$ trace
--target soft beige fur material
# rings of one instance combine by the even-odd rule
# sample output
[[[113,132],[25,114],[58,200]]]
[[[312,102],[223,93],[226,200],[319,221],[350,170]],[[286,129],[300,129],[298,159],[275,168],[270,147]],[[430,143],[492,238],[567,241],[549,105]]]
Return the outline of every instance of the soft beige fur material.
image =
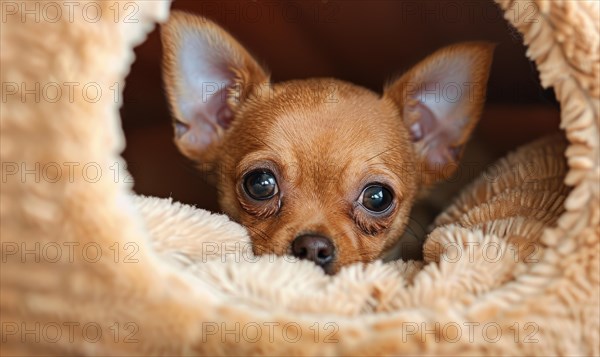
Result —
[[[122,81],[133,58],[132,46],[140,42],[155,22],[166,19],[169,2],[138,0],[140,24],[114,22],[111,15],[96,23],[64,19],[56,23],[21,21],[19,16],[8,16],[2,27],[2,81],[27,84],[57,82],[97,83],[105,92],[96,103],[75,94],[74,101],[37,101],[18,90],[3,105],[1,121],[2,198],[0,206],[2,254],[0,303],[2,331],[1,355],[220,355],[455,354],[600,355],[600,311],[600,176],[599,125],[600,97],[599,4],[594,1],[534,1],[498,1],[511,21],[524,36],[530,57],[537,63],[544,86],[553,86],[562,105],[561,113],[567,141],[559,137],[542,139],[511,154],[469,187],[439,219],[425,246],[426,264],[400,262],[350,266],[334,277],[325,276],[314,264],[277,257],[253,257],[244,229],[223,217],[163,199],[132,196],[130,186],[115,178],[115,164],[122,166],[123,135],[119,128],[118,104],[109,88]],[[533,23],[516,15],[532,3],[538,13]],[[107,13],[112,2],[95,2]]]

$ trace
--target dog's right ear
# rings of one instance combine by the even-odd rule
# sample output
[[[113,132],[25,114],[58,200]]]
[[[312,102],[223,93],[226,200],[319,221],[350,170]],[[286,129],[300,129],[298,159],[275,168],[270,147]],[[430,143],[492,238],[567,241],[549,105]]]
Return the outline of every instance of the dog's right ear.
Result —
[[[168,97],[174,117],[175,141],[181,152],[191,159],[198,162],[208,162],[213,160],[225,133],[236,118],[236,110],[245,99],[252,94],[252,88],[268,83],[269,76],[240,44],[224,30],[214,23],[202,17],[191,15],[183,12],[173,11],[168,21],[162,28],[161,34],[164,54],[163,61],[163,73]]]

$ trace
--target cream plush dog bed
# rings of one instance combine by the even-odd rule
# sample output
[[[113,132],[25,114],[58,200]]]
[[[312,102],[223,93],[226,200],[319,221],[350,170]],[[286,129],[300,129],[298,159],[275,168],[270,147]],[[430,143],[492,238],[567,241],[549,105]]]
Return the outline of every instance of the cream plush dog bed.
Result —
[[[440,218],[425,245],[425,264],[400,262],[350,266],[334,277],[325,276],[313,263],[291,261],[284,257],[253,257],[243,228],[223,217],[163,199],[132,196],[130,186],[114,179],[115,164],[124,164],[119,154],[125,144],[119,127],[118,106],[108,88],[124,78],[133,59],[132,49],[157,22],[168,18],[168,1],[137,1],[139,23],[115,22],[110,15],[95,23],[66,17],[55,23],[22,21],[19,12],[2,3],[8,19],[2,26],[2,62],[3,102],[1,124],[2,198],[0,207],[2,253],[0,302],[2,331],[1,355],[67,354],[104,355],[291,355],[461,354],[600,355],[600,203],[599,121],[600,97],[599,5],[595,1],[499,1],[509,20],[524,35],[529,57],[536,61],[544,87],[553,86],[561,103],[562,126],[567,140],[557,137],[541,139],[508,156],[466,190]],[[75,94],[73,101],[33,101],[5,83],[26,83],[28,89],[37,82],[97,83],[106,93],[95,100]],[[538,21],[525,21],[515,13],[534,3]],[[112,2],[93,3],[107,14]]]

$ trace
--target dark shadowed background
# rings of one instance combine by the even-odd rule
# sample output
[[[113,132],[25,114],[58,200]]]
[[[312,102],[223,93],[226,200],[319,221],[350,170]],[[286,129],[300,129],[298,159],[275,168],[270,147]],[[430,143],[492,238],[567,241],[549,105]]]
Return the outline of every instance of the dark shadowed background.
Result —
[[[482,168],[491,160],[532,139],[557,130],[559,117],[553,91],[541,89],[534,65],[526,58],[520,35],[509,25],[493,1],[476,0],[466,1],[282,1],[190,1],[176,0],[172,7],[211,18],[229,31],[262,63],[270,70],[274,81],[322,76],[336,77],[380,92],[386,80],[403,72],[428,54],[445,45],[460,41],[483,40],[497,43],[489,84],[486,108],[466,157]],[[127,144],[124,155],[135,182],[134,190],[141,194],[167,197],[219,212],[215,192],[187,160],[180,155],[173,144],[170,117],[162,83],[160,62],[162,54],[158,28],[136,49],[137,59],[126,82],[122,115]],[[531,8],[521,7],[507,16],[524,16],[527,21],[536,21]]]

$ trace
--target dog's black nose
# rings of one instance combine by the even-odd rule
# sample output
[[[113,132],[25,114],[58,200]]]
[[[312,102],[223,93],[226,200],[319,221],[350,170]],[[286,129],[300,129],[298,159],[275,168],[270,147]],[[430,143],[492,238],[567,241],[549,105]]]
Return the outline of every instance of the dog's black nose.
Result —
[[[317,235],[301,235],[294,239],[292,243],[292,252],[294,256],[300,259],[305,259],[310,260],[323,267],[332,261],[335,255],[335,249],[330,239]]]

